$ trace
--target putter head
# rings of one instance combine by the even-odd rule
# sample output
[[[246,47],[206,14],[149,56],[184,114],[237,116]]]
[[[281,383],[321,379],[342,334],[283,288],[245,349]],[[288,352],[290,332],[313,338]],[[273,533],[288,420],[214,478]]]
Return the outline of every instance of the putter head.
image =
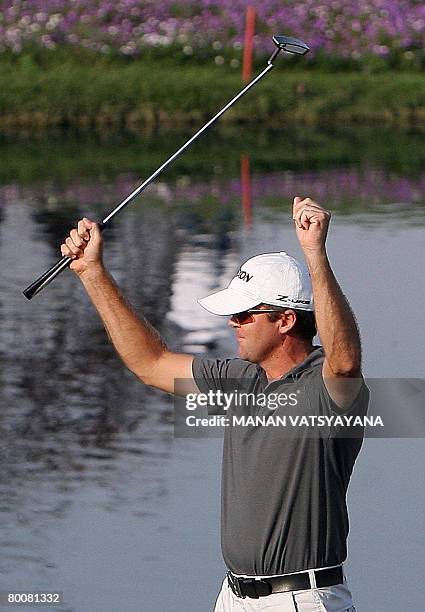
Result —
[[[304,55],[309,52],[310,49],[308,45],[301,40],[289,37],[277,35],[278,36],[273,36],[273,41],[279,49],[291,54],[300,55]]]

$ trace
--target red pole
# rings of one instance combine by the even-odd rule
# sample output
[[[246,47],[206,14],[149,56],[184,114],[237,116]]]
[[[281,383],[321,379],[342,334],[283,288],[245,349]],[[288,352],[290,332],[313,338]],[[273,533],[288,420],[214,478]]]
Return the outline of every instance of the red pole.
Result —
[[[247,83],[251,78],[252,68],[253,46],[253,39],[255,31],[255,16],[256,14],[255,9],[252,5],[248,5],[246,13],[246,22],[244,42],[243,62],[242,75],[242,80]]]
[[[242,205],[243,211],[244,225],[250,227],[252,224],[252,207],[251,188],[250,165],[250,159],[248,155],[241,155],[241,176],[242,198]]]

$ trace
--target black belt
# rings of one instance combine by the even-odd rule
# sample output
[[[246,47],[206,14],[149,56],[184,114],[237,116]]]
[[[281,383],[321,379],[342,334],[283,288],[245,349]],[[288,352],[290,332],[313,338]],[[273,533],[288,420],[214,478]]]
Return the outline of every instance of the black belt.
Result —
[[[310,580],[310,576],[308,572],[297,573],[267,578],[249,578],[237,577],[229,571],[227,574],[228,583],[234,594],[239,597],[257,598],[267,596],[274,593],[303,590],[307,590],[313,588]],[[342,566],[314,571],[315,579],[317,588],[327,587],[343,583],[343,577]]]

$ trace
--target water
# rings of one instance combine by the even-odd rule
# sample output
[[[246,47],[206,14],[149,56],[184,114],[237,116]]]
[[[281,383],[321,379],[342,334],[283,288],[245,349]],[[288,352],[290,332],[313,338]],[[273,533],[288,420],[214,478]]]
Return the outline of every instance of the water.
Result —
[[[29,303],[20,291],[58,258],[57,246],[73,222],[83,214],[99,217],[110,210],[184,140],[180,134],[173,134],[153,140],[97,142],[53,138],[12,144],[2,170],[0,192],[0,322],[1,469],[0,490],[1,527],[0,590],[61,590],[65,596],[61,610],[84,612],[210,611],[224,571],[219,548],[219,502],[220,440],[173,439],[171,398],[142,386],[122,367],[81,287],[69,270]],[[260,133],[240,139],[218,131],[147,191],[142,201],[122,215],[106,235],[106,263],[135,308],[141,309],[175,349],[226,356],[235,352],[235,344],[224,320],[202,311],[195,299],[225,285],[240,262],[255,253],[281,249],[300,256],[289,212],[292,195],[311,195],[334,212],[328,243],[331,262],[358,318],[362,333],[365,374],[378,377],[424,377],[423,319],[424,177],[420,163],[424,156],[416,135],[357,131],[336,133]],[[347,571],[359,610],[392,612],[422,610],[423,528],[423,439],[368,440],[358,459],[349,492],[351,530]],[[252,211],[241,209],[239,157],[249,147],[251,154]],[[292,158],[278,142],[295,142]]]

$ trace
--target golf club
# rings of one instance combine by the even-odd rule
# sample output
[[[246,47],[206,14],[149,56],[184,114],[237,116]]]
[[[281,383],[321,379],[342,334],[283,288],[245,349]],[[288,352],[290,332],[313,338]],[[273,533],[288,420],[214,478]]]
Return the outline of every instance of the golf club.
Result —
[[[126,198],[111,212],[99,224],[102,229],[108,224],[113,217],[131,202],[167,167],[223,114],[250,89],[274,67],[273,62],[280,51],[295,55],[305,55],[309,50],[308,45],[302,41],[295,38],[280,36],[273,36],[273,41],[277,48],[268,61],[266,68],[256,77],[251,81],[231,100],[213,117],[170,157],[150,176]],[[67,256],[63,256],[49,269],[23,291],[24,296],[30,300],[35,295],[43,289],[60,273],[69,266],[73,259]]]

